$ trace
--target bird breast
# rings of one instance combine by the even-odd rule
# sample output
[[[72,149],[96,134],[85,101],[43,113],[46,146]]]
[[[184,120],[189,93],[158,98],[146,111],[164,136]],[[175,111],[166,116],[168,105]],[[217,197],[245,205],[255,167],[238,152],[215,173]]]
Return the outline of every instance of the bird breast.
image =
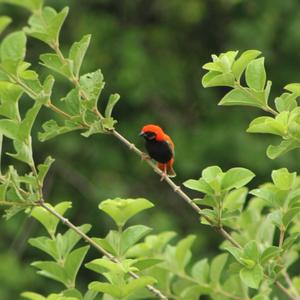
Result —
[[[164,141],[148,140],[146,142],[146,148],[151,158],[161,163],[167,163],[172,157],[173,156],[172,151],[168,143]]]

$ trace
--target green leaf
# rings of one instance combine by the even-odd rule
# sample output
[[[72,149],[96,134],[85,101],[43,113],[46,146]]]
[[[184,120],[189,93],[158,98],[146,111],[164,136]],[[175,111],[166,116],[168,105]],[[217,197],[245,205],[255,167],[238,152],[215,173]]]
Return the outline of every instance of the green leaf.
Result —
[[[58,260],[59,258],[58,252],[57,251],[56,244],[55,240],[53,240],[47,237],[45,237],[41,236],[43,237],[32,238],[28,241],[30,245],[46,253],[52,257],[53,259]]]
[[[68,298],[63,300],[83,300],[83,298],[81,292],[79,291],[75,288],[68,288],[70,289],[64,290],[61,294],[62,296]]]
[[[75,280],[80,267],[89,248],[89,246],[85,246],[77,249],[68,254],[64,265],[68,280],[68,287],[75,287]]]
[[[209,264],[207,258],[206,258],[199,261],[193,265],[191,272],[192,277],[198,281],[200,283],[208,283],[209,281],[209,268],[210,270]]]
[[[300,96],[300,83],[292,83],[287,85],[283,88],[298,96]]]
[[[96,291],[88,290],[85,294],[83,298],[83,300],[95,300],[97,295],[98,295],[98,292]]]
[[[66,103],[66,111],[74,117],[75,116],[80,116],[82,112],[81,98],[80,97],[79,92],[79,88],[73,88],[64,98],[60,99]]]
[[[108,130],[112,130],[114,129],[114,125],[118,122],[111,117],[105,117],[107,118],[103,118],[101,121],[101,124],[103,128],[106,132]]]
[[[287,112],[284,112],[277,116],[285,117],[286,122],[285,123],[283,119],[282,122],[275,119],[271,117],[259,117],[253,120],[249,125],[247,132],[254,133],[267,133],[276,135],[283,136],[287,133],[287,126],[288,116]]]
[[[41,223],[46,229],[51,237],[55,236],[56,229],[59,222],[59,219],[54,216],[49,212],[45,209],[41,207],[34,207],[31,213],[31,215]],[[60,215],[64,215],[67,209],[71,207],[71,202],[61,202],[54,207],[54,210],[60,214]],[[49,206],[53,208],[48,202],[46,205]]]
[[[241,249],[231,246],[227,246],[223,247],[225,251],[226,249],[239,263],[243,264],[243,262],[241,260],[242,254],[243,254]]]
[[[254,92],[247,88],[235,88],[229,92],[223,97],[219,103],[219,105],[225,105],[230,106],[234,105],[249,106],[258,107],[260,108],[265,106],[265,101],[257,96]]]
[[[14,84],[4,81],[0,81],[0,99],[1,103],[0,108],[0,114],[3,116],[16,121],[20,121],[20,117],[18,105],[18,102],[23,93],[23,90],[18,86]]]
[[[128,273],[132,269],[131,265],[135,263],[135,260],[129,259],[124,260],[120,263],[116,263],[106,258],[99,258],[93,260],[85,265],[87,268],[97,273],[101,274],[107,271],[117,274],[123,274]]]
[[[270,260],[279,256],[282,250],[278,247],[274,246],[269,246],[271,247],[266,248],[263,252],[260,259],[261,264],[265,264],[266,263]]]
[[[260,91],[264,90],[264,89],[266,82],[266,74],[264,64],[264,58],[257,58],[259,59],[252,60],[248,65],[246,69],[245,78],[246,76],[246,82],[249,87],[255,90]]]
[[[38,274],[52,279],[59,282],[63,283],[67,288],[68,286],[68,279],[64,270],[64,268],[55,262],[49,261],[37,261],[32,263],[33,266],[39,269]]]
[[[43,164],[39,164],[37,168],[38,170],[38,180],[41,182],[39,183],[43,183],[46,176],[52,164],[55,160],[50,156],[48,156]]]
[[[240,277],[243,282],[249,287],[256,289],[258,289],[259,285],[263,278],[263,270],[261,266],[257,264],[253,269],[243,268],[240,271]]]
[[[14,140],[13,143],[16,153],[5,153],[8,155],[29,165],[32,165],[33,158],[32,155],[32,148],[30,142],[24,141]],[[31,138],[28,139],[31,140]]]
[[[197,284],[198,285],[193,285],[189,286],[183,290],[182,291],[180,294],[180,299],[183,300],[197,300],[201,299],[199,297],[203,294],[207,294],[209,293],[209,289],[205,289]]]
[[[219,282],[221,277],[222,272],[224,268],[228,258],[228,254],[226,252],[215,257],[212,261],[210,269],[210,277],[211,281],[215,282]]]
[[[270,145],[267,149],[267,155],[270,159],[274,159],[296,148],[300,147],[294,140],[284,140],[278,145]]]
[[[20,125],[19,134],[18,132],[19,138],[20,140],[25,142],[26,141],[31,138],[31,133],[32,127],[37,116],[42,106],[42,104],[38,102],[35,102],[33,106],[27,111],[25,117],[22,121]]]
[[[25,28],[25,32],[29,35],[42,41],[46,43],[51,47],[54,47],[58,45],[60,31],[65,19],[68,14],[68,9],[66,6],[61,12],[57,13],[52,7],[44,7],[41,13],[37,14],[33,14],[30,18],[28,22],[30,26]]]
[[[93,108],[97,107],[97,102],[105,83],[104,84],[103,76],[101,72],[101,70],[97,70],[97,71],[83,75],[80,78],[80,85],[83,91],[87,98],[87,104],[86,104],[89,109],[93,109]]]
[[[245,168],[241,168],[237,167],[238,168],[232,168],[227,171],[224,176],[222,180],[222,189],[230,190],[231,189],[235,188],[237,189],[242,187],[252,180],[255,175],[253,172]]]
[[[39,55],[42,62],[41,64],[47,68],[48,68],[68,78],[72,78],[73,72],[73,61],[69,59],[64,59],[66,60],[62,61],[61,60],[57,54],[50,53],[46,53],[46,54]]]
[[[69,53],[69,59],[73,61],[74,70],[74,74],[76,78],[78,78],[80,71],[81,66],[85,55],[90,43],[91,35],[85,35],[79,42],[75,42],[71,47]]]
[[[156,281],[153,277],[145,276],[135,279],[133,279],[127,284],[126,284],[123,290],[124,296],[127,297],[131,294],[142,288],[146,287],[147,285],[155,283]]]
[[[259,294],[250,299],[253,300],[269,300],[270,299],[267,295]]]
[[[120,99],[120,95],[118,94],[111,94],[109,98],[108,103],[105,110],[105,116],[106,118],[110,118],[111,117],[112,111],[114,107],[119,100]]]
[[[103,211],[109,215],[115,222],[119,226],[124,226],[128,219],[129,219],[138,213],[146,209],[153,207],[153,204],[149,201],[143,198],[131,199],[126,199],[117,198],[113,199],[109,199],[101,202],[98,208]]]
[[[210,195],[211,195],[215,192],[214,191],[210,186],[204,179],[200,178],[199,180],[195,180],[191,179],[184,182],[183,185],[188,188],[194,190]]]
[[[49,103],[50,102],[50,98],[52,94],[52,90],[54,85],[55,80],[53,76],[52,75],[48,75],[44,81],[42,86],[42,90],[38,96],[37,95],[36,100],[40,102],[44,105]]]
[[[291,111],[297,107],[297,102],[296,100],[297,96],[296,94],[284,93],[279,97],[275,98],[275,103],[276,109],[280,112],[287,111]]]
[[[209,183],[211,181],[215,180],[216,177],[220,174],[222,174],[222,171],[220,167],[216,166],[212,166],[205,168],[202,172],[202,177],[205,181]]]
[[[63,246],[61,250],[61,257],[64,257],[69,254],[81,238],[74,230],[70,229],[67,231],[66,231],[62,237]],[[86,234],[91,229],[91,225],[87,224],[83,224],[85,225],[77,226],[79,230]]]
[[[33,12],[37,11],[41,9],[43,4],[43,0],[4,0],[4,2],[16,5],[21,6]]]
[[[55,120],[49,120],[42,125],[44,132],[40,132],[38,133],[38,137],[41,142],[43,142],[50,139],[62,134],[81,129],[81,126],[77,124],[67,120],[65,121],[65,125],[61,126],[59,126]]]
[[[228,210],[229,211],[236,211],[234,210],[242,211],[247,195],[248,191],[248,189],[243,187],[238,189],[230,191],[226,196],[223,201],[223,208]]]
[[[23,297],[31,300],[47,300],[46,298],[39,294],[32,292],[24,292],[20,295]]]
[[[299,213],[300,211],[300,207],[295,207],[297,208],[291,208],[285,213],[284,214],[282,218],[282,222],[286,229],[287,227]]]
[[[249,259],[255,262],[258,262],[260,255],[257,243],[256,241],[252,240],[253,241],[249,241],[244,247],[243,252],[243,258],[245,259]]]
[[[104,133],[105,131],[102,124],[102,120],[100,121],[101,120],[97,120],[93,122],[90,126],[88,130],[80,134],[83,136],[87,138],[88,137],[94,134],[100,133]]]
[[[7,26],[11,23],[12,19],[9,17],[5,16],[1,16],[0,19],[0,34],[5,30]]]
[[[227,73],[221,74],[218,72],[213,71],[209,71],[206,75],[203,76],[202,80],[202,84],[204,88],[210,87],[223,86],[234,87],[234,75],[231,73]]]
[[[133,265],[135,267],[140,271],[142,271],[146,269],[150,268],[158,264],[163,262],[163,260],[162,259],[150,258],[141,258],[137,260]]]
[[[236,79],[239,80],[243,72],[251,61],[252,61],[261,54],[261,52],[256,50],[248,50],[244,52],[243,52],[239,58],[233,63],[232,70],[234,74]]]
[[[18,139],[19,127],[20,126],[19,122],[12,120],[5,119],[1,119],[0,122],[0,134],[5,136],[10,139],[16,140]]]
[[[292,234],[284,240],[284,242],[282,247],[285,251],[289,249],[296,243],[299,238],[299,233],[294,233]]]
[[[128,227],[123,233],[122,231],[121,240],[121,246],[120,255],[122,255],[132,246],[136,243],[153,229],[143,225],[135,225],[130,227]]]
[[[281,190],[287,190],[291,189],[295,182],[297,174],[296,173],[296,172],[291,173],[286,169],[288,168],[283,168],[276,170],[272,171],[271,177],[276,187],[277,187]]]
[[[280,210],[276,210],[274,211],[268,215],[268,217],[272,222],[275,225],[279,228],[281,228],[282,224],[282,212]]]
[[[109,252],[114,255],[117,255],[117,251],[113,248],[115,248],[113,244],[112,246],[109,241],[106,239],[97,238],[93,238],[93,242],[94,241],[100,246]]]
[[[91,282],[88,287],[90,290],[94,290],[103,293],[105,293],[117,298],[118,299],[122,297],[122,288],[116,285],[107,283],[99,282]]]
[[[189,261],[190,257],[190,249],[196,237],[195,235],[189,235],[189,236],[183,239],[177,244],[175,252],[175,256],[179,270],[184,270],[185,267]]]
[[[26,37],[23,31],[18,31],[12,33],[5,37],[1,44],[0,49],[0,55],[2,62],[7,60],[10,61],[23,61],[25,57],[26,51]]]

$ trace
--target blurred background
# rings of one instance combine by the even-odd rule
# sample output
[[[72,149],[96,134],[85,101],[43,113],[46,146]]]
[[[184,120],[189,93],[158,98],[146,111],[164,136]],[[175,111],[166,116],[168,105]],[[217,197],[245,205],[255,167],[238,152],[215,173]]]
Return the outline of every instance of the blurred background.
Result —
[[[265,55],[268,78],[273,81],[271,100],[281,94],[283,86],[291,82],[300,82],[300,2],[296,0],[283,1],[279,0],[171,0],[167,1],[153,0],[68,0],[48,0],[47,4],[59,10],[66,5],[70,6],[70,12],[62,31],[62,49],[66,53],[72,43],[88,33],[92,33],[92,41],[81,72],[89,72],[101,68],[107,84],[102,94],[100,106],[105,104],[110,93],[120,93],[121,99],[115,109],[115,116],[118,120],[117,129],[139,147],[143,149],[143,141],[138,135],[142,126],[147,123],[160,124],[173,139],[176,145],[176,156],[175,169],[178,175],[174,180],[179,184],[187,179],[200,177],[202,169],[210,165],[219,165],[224,170],[236,166],[249,168],[257,175],[251,187],[270,179],[270,170],[284,166],[293,171],[299,171],[300,151],[294,151],[274,161],[269,160],[264,153],[268,144],[279,142],[269,137],[244,133],[251,119],[262,114],[258,109],[239,107],[218,107],[217,103],[227,91],[222,89],[205,89],[200,85],[204,71],[200,67],[209,60],[211,54],[234,50],[258,49]],[[96,135],[86,139],[76,132],[42,143],[37,140],[36,135],[44,121],[55,116],[44,108],[35,127],[35,157],[37,162],[41,162],[50,154],[56,161],[48,177],[45,191],[47,200],[54,204],[60,201],[69,200],[73,202],[73,208],[67,216],[76,224],[93,223],[91,235],[103,237],[112,226],[111,220],[96,209],[99,202],[107,198],[122,197],[146,197],[155,204],[155,208],[134,218],[133,223],[141,223],[153,228],[154,234],[168,229],[176,231],[181,238],[190,233],[198,235],[194,249],[194,258],[211,257],[218,253],[218,245],[221,239],[208,228],[200,224],[194,212],[180,199],[148,167],[114,138],[104,135]],[[7,222],[1,221],[0,242],[0,300],[18,299],[21,291],[32,290],[46,294],[60,290],[62,286],[35,274],[34,268],[29,265],[34,259],[48,259],[27,244],[27,238],[46,233],[33,221],[20,215]],[[28,12],[20,8],[0,3],[0,14],[10,16],[15,20],[5,33],[22,28],[27,22]],[[49,72],[37,64],[39,54],[49,52],[46,46],[35,40],[29,39],[27,58],[44,76]],[[57,76],[55,99],[60,106],[60,100],[72,87],[61,77]],[[88,281],[92,279],[90,271],[82,269],[79,277],[78,286],[84,290]],[[6,157],[5,164],[16,163]],[[97,254],[90,251],[88,260]],[[24,100],[24,107],[32,102]]]

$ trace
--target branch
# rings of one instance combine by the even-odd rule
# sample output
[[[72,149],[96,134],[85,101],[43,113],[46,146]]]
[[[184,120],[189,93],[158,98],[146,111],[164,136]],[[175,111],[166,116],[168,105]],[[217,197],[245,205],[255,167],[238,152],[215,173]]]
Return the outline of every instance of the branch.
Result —
[[[47,205],[44,201],[45,200],[39,200],[38,205],[42,207],[48,211],[50,213],[59,219],[61,222],[74,231],[80,236],[90,245],[100,252],[106,257],[113,262],[120,264],[122,262],[119,260],[100,246],[88,236],[66,218],[65,218],[57,212],[51,207]],[[151,292],[160,299],[167,300],[168,298],[162,294],[162,292],[150,284],[146,286],[149,291]],[[129,270],[129,274],[132,278],[136,279],[141,278],[137,274]]]
[[[165,181],[173,190],[176,193],[189,205],[191,206],[194,211],[195,211],[201,216],[210,224],[214,227],[214,229],[233,245],[238,248],[241,248],[241,245],[230,236],[230,235],[224,228],[220,227],[216,227],[213,221],[207,216],[202,213],[202,209],[194,203],[190,197],[179,187],[181,186],[177,186],[170,177],[165,177]],[[111,133],[119,140],[124,144],[132,151],[142,158],[144,158],[143,152],[138,149],[134,144],[129,142],[128,140],[115,130],[112,130]],[[164,173],[153,163],[151,159],[145,159],[145,160],[155,172],[161,175]]]
[[[288,296],[289,299],[294,300],[300,300],[300,298],[297,296],[292,295],[287,288],[282,285],[279,281],[276,281],[275,283],[278,288],[284,293]]]
[[[283,275],[291,291],[295,296],[294,300],[299,300],[300,298],[300,296],[298,292],[296,287],[294,285],[289,275],[286,270],[283,270]]]

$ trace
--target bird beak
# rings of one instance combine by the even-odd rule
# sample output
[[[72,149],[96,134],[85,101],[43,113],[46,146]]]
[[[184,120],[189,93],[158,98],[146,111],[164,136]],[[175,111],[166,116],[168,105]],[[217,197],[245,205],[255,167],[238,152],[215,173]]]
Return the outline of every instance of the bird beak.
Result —
[[[143,136],[141,137],[145,136],[145,131],[144,133],[143,131],[139,133],[139,136]]]

